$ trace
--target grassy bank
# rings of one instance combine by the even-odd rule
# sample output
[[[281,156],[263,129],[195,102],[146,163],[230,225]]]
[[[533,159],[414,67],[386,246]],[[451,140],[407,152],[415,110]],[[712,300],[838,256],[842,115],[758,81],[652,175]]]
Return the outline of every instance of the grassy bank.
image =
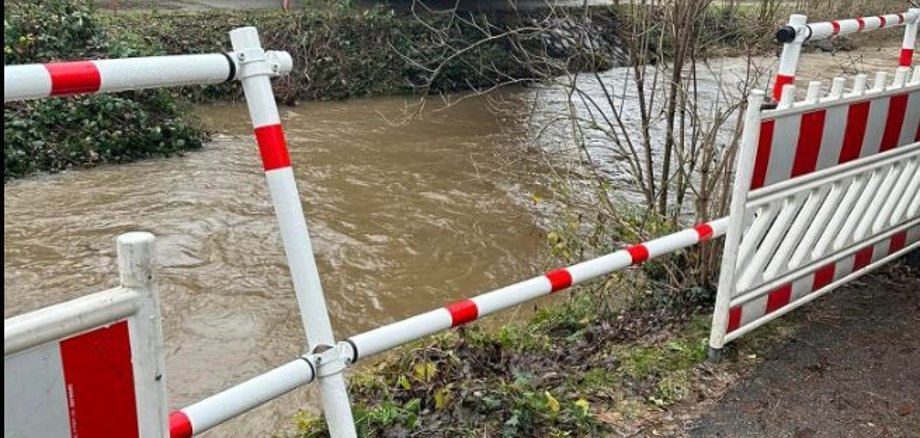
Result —
[[[350,390],[360,435],[375,437],[406,436],[603,436],[667,430],[681,423],[673,418],[715,400],[744,367],[749,367],[766,347],[789,331],[782,322],[771,324],[756,335],[736,343],[725,361],[718,365],[704,363],[711,312],[700,302],[686,301],[664,305],[668,301],[647,292],[635,293],[621,310],[602,311],[610,306],[607,298],[581,288],[565,304],[545,307],[529,322],[489,330],[475,326],[448,332],[413,344],[385,357],[351,378]],[[303,413],[295,417],[299,437],[320,437],[326,435],[325,424],[319,416]]]

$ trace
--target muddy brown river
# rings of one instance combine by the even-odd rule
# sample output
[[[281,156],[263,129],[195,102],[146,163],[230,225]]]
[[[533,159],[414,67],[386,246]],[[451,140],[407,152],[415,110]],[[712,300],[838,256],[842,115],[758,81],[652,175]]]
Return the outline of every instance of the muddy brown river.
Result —
[[[285,362],[303,352],[305,342],[266,185],[243,104],[200,107],[201,120],[217,133],[204,149],[184,156],[21,179],[4,186],[4,317],[8,317],[117,285],[114,238],[125,231],[146,230],[156,234],[171,408],[182,407]],[[526,199],[537,177],[524,166],[504,165],[530,135],[528,125],[512,115],[494,115],[484,98],[474,98],[401,124],[408,101],[400,97],[313,104],[281,109],[296,174],[336,335],[344,337],[539,273],[545,262],[543,236]],[[310,389],[300,389],[216,429],[210,436],[264,436],[291,427],[291,415],[315,398]],[[805,75],[824,76],[841,68],[874,67],[897,57],[895,50],[852,57],[804,56]],[[534,90],[518,89],[502,93],[505,103],[519,101],[526,107]],[[728,60],[729,67],[739,69],[743,62]],[[622,71],[605,72],[615,80]]]

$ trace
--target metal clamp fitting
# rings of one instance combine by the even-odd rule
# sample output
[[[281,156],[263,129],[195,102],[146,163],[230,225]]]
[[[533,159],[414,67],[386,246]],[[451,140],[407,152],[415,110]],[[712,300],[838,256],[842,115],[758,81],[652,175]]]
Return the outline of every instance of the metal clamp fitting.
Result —
[[[320,346],[317,350],[321,347],[325,347],[325,350],[313,354],[309,356],[311,363],[313,363],[318,378],[322,378],[341,373],[346,367],[344,356],[338,347]]]
[[[272,76],[272,70],[264,49],[259,48],[252,48],[239,51],[234,54],[240,66],[240,70],[238,76],[240,80],[255,76],[264,75]]]
[[[234,75],[236,79],[242,79],[254,76],[265,75],[276,77],[288,74],[292,71],[293,65],[293,61],[291,56],[288,52],[282,51],[264,51],[260,48],[256,48],[237,52],[231,52],[226,54],[232,61],[233,70],[238,69],[239,73]]]

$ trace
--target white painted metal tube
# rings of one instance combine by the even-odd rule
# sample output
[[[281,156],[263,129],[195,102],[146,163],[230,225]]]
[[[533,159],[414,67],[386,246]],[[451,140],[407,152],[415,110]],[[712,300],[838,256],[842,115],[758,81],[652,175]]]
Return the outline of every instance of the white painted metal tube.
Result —
[[[51,341],[80,333],[93,328],[123,319],[136,313],[139,307],[139,294],[130,289],[119,287],[43,308],[36,311],[6,319],[4,323],[4,355],[10,355]]]
[[[826,22],[810,23],[806,25],[810,30],[807,40],[812,41],[826,39],[831,37],[875,30],[891,28],[904,25],[909,21],[909,13],[896,13],[878,16],[864,17]]]
[[[152,88],[213,84],[231,81],[236,78],[238,67],[236,54],[216,54],[182,55],[62,62],[43,64],[13,65],[4,67],[4,102],[80,94],[104,93]],[[274,69],[270,71],[272,75],[287,74],[292,68],[291,56],[285,52],[267,52],[266,56]]]
[[[329,317],[296,182],[294,178],[286,143],[269,77],[280,68],[264,52],[256,29],[251,26],[230,31],[230,37],[239,65],[238,77],[242,83],[279,227],[308,344],[308,353],[320,353],[323,349],[331,348],[337,351]],[[323,365],[339,370],[334,373],[326,374],[319,368],[322,405],[332,438],[348,438],[357,436],[341,368],[335,362],[342,359],[334,356],[332,362]]]
[[[641,263],[650,258],[670,253],[725,234],[728,227],[728,218],[723,218],[622,250],[533,278],[465,300],[458,301],[443,307],[354,336],[345,341],[350,361],[371,356],[425,336],[478,319],[485,316],[567,288],[630,266]]]
[[[724,246],[720,277],[709,344],[710,350],[710,359],[717,360],[724,344],[728,323],[728,313],[736,281],[735,274],[744,222],[746,200],[753,176],[755,156],[761,130],[761,106],[764,100],[764,92],[754,91],[748,99],[740,148],[736,162],[736,168],[727,234]]]
[[[313,365],[304,358],[299,358],[249,380],[173,413],[169,415],[170,438],[187,438],[201,433],[297,388],[313,381],[315,376]]]
[[[137,392],[145,395],[136,399],[139,419],[153,424],[147,429],[159,436],[165,436],[167,432],[168,405],[164,339],[162,334],[160,305],[156,264],[155,236],[148,232],[128,232],[118,236],[116,240],[119,275],[121,287],[135,292],[139,297],[138,301],[139,305],[138,311],[130,325],[132,358],[146,358],[142,360],[135,359],[134,370],[135,385],[143,389]]]
[[[783,91],[785,86],[794,84],[798,61],[801,54],[802,45],[807,37],[805,26],[808,18],[805,15],[795,14],[790,16],[788,24],[777,33],[778,38],[782,38],[784,44],[776,77],[774,81],[772,98],[776,102],[780,102],[783,95]],[[785,31],[786,35],[781,37]]]
[[[918,29],[920,26],[920,8],[913,8],[908,13],[907,22],[905,28],[905,32],[902,44],[902,48],[900,57],[899,66],[904,67],[911,67],[917,39]]]

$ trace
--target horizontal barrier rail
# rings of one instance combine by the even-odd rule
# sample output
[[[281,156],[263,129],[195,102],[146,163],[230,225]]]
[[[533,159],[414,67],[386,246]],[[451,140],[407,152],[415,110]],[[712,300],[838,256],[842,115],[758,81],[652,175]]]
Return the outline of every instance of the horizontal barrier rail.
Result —
[[[40,309],[34,312],[10,318],[4,321],[4,355],[8,356],[30,348],[120,320],[136,313],[139,308],[138,294],[135,290],[119,287]]]
[[[241,61],[236,53],[161,56],[100,60],[92,60],[4,66],[4,102],[27,100],[55,96],[101,93],[191,85],[217,84],[237,79]],[[266,73],[275,76],[291,72],[292,60],[287,52],[268,51],[264,54],[269,60],[271,71]]]
[[[343,358],[345,363],[353,363],[360,358],[365,358],[444,330],[462,325],[502,310],[548,295],[631,266],[640,264],[649,259],[674,252],[725,235],[728,225],[728,218],[722,218],[707,223],[605,255],[464,300],[357,335],[339,343],[330,356]],[[322,354],[305,356],[171,414],[170,425],[172,438],[188,437],[202,432],[267,401],[313,381],[315,376],[323,374],[323,368],[329,361]]]
[[[788,24],[780,28],[776,34],[776,40],[784,45],[773,87],[772,99],[776,102],[780,101],[783,96],[783,87],[794,83],[802,47],[805,42],[821,40],[829,38],[880,29],[884,29],[905,26],[901,52],[898,62],[899,67],[911,67],[918,29],[920,21],[920,8],[913,8],[906,12],[868,17],[812,23],[807,23],[807,16],[798,14],[791,15]]]
[[[189,437],[198,434],[293,390],[314,381],[316,374],[313,359],[308,357],[302,357],[196,403],[181,410],[172,412],[169,416],[170,438]]]

